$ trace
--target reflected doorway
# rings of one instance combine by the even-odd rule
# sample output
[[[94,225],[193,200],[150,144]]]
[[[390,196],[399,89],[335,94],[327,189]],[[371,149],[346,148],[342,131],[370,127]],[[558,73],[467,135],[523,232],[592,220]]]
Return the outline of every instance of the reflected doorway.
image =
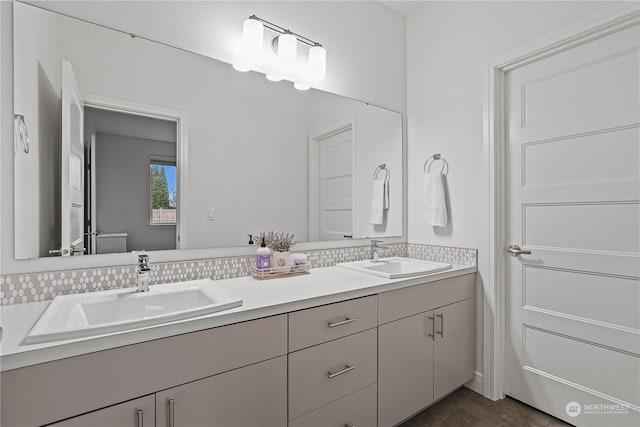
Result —
[[[152,117],[132,112],[92,107],[87,105],[85,109],[85,119],[86,161],[85,222],[85,244],[91,254],[117,253],[135,251],[169,250],[178,248],[177,222],[178,211],[177,121],[165,118]]]

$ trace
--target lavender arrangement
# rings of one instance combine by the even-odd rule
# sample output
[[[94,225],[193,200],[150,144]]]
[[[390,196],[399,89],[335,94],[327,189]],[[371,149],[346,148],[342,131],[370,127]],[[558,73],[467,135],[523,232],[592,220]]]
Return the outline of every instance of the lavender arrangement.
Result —
[[[290,233],[278,232],[271,231],[269,232],[262,232],[260,233],[258,241],[261,242],[263,237],[268,248],[275,252],[288,252],[295,244],[294,238],[294,234]]]

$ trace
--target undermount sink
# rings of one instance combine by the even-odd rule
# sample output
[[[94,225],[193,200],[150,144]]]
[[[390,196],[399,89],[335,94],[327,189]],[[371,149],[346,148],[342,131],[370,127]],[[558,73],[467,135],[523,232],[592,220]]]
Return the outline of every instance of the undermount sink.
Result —
[[[56,296],[25,338],[25,343],[35,343],[82,337],[146,326],[213,313],[242,305],[242,300],[230,294],[221,286],[209,279],[198,280],[150,286],[149,292],[137,292],[137,288],[130,288],[96,292]]]
[[[339,266],[364,273],[383,277],[391,279],[411,277],[425,275],[452,269],[452,265],[450,264],[399,257],[391,257],[389,258],[382,258],[375,262],[370,260],[342,263],[336,264]]]

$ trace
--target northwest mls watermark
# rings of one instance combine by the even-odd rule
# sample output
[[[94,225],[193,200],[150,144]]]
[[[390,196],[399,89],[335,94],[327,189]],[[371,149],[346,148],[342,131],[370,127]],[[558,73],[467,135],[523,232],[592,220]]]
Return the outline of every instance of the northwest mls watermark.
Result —
[[[572,417],[576,417],[581,414],[584,415],[625,415],[629,413],[629,405],[614,403],[589,403],[583,404],[573,401],[567,404],[565,409],[568,416]]]

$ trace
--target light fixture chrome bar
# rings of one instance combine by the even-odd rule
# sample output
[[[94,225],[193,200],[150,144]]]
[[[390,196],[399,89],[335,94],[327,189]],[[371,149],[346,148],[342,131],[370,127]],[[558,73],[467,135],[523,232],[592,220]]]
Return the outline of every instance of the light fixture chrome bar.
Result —
[[[258,17],[255,15],[251,15],[248,19],[254,19],[262,23],[264,27],[272,31],[277,33],[282,34],[288,33],[294,35],[298,41],[308,46],[312,47],[317,46],[322,47],[322,44],[319,43],[308,38],[277,25],[271,22]]]

